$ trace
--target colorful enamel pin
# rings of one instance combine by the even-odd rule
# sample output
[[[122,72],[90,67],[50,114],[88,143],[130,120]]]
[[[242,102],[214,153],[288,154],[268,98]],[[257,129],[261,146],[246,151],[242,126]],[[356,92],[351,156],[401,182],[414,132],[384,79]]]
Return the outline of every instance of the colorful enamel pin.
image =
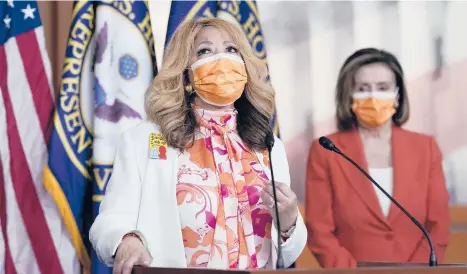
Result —
[[[167,154],[168,146],[162,134],[163,133],[151,133],[149,139],[149,158],[152,159],[166,160],[167,158]]]

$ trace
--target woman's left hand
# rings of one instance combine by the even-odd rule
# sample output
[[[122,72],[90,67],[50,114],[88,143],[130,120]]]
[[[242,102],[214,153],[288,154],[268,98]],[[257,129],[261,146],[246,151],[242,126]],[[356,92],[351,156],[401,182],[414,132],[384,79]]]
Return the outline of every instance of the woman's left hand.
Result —
[[[276,191],[281,229],[283,232],[288,231],[291,227],[295,225],[297,219],[298,213],[297,202],[297,198],[295,194],[286,184],[275,181]],[[261,196],[263,202],[266,206],[270,212],[271,216],[275,216],[275,209],[272,183],[268,182],[266,186],[263,189]]]

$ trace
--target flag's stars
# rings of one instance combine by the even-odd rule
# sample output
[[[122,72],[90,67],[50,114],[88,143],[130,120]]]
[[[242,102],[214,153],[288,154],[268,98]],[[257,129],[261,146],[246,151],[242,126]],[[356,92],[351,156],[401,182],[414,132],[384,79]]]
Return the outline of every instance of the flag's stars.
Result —
[[[30,4],[29,3],[25,9],[21,9],[21,10],[24,14],[24,19],[30,18],[33,19],[35,18],[34,13],[36,10],[36,8],[31,8]]]
[[[3,20],[3,21],[5,24],[7,29],[10,29],[11,18],[7,15],[6,16]]]

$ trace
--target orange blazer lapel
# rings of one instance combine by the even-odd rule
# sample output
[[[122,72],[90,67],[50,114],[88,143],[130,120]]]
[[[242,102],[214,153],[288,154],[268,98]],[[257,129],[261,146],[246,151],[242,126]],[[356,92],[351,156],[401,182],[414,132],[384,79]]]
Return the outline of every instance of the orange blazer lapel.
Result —
[[[398,127],[393,126],[392,131],[392,157],[394,177],[393,190],[393,197],[405,208],[410,201],[412,195],[416,195],[416,190],[412,187],[415,185],[417,165],[418,165],[417,155],[417,151],[414,151],[411,141],[410,136],[404,132],[404,130]],[[403,212],[392,202],[388,218],[389,223],[393,223]]]
[[[355,167],[352,164],[342,157],[338,157],[338,162],[348,181],[361,199],[365,202],[367,206],[374,216],[388,227],[390,226],[383,213],[374,189],[372,182],[367,178]],[[340,136],[338,145],[340,150],[345,154],[352,159],[368,173],[368,165],[364,155],[364,151],[362,142],[357,130],[352,130],[354,131],[342,133]]]

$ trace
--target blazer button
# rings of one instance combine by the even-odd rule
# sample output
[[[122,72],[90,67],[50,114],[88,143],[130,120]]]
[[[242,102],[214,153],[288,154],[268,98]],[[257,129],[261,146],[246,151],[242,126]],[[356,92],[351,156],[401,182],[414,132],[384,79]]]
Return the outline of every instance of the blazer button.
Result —
[[[393,240],[394,237],[393,234],[388,234],[385,236],[386,240],[390,241]]]

